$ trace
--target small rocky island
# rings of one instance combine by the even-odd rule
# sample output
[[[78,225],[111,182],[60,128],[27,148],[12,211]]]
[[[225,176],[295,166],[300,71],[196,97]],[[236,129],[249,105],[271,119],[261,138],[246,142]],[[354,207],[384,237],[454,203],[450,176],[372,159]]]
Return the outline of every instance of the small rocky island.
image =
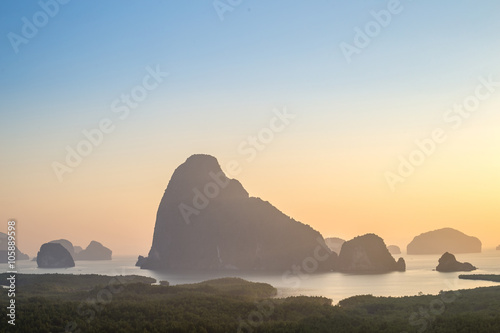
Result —
[[[91,241],[87,248],[79,252],[74,254],[76,260],[112,260],[112,251],[108,248],[104,246],[100,243],[96,241]]]
[[[392,255],[396,255],[401,254],[401,250],[398,246],[394,245],[391,245],[387,246],[387,247],[389,251]]]
[[[8,261],[8,235],[2,232],[0,232],[0,263],[7,263]],[[17,248],[16,249],[16,260],[29,260],[29,256],[23,253]]]
[[[41,246],[40,250],[37,255],[37,261],[38,267],[43,268],[67,268],[75,266],[74,260],[69,252],[64,246],[59,243],[46,243]]]
[[[496,250],[499,250],[500,252],[500,245],[498,246],[497,246]]]
[[[389,252],[382,238],[374,234],[367,234],[365,235],[356,237],[349,241],[345,242],[342,246],[338,260],[337,270],[341,272],[352,273],[382,273],[396,271],[406,271],[406,265],[404,259],[400,257],[397,262]]]
[[[467,271],[465,272],[476,270],[477,268],[471,264],[467,262],[463,263],[457,261],[455,256],[449,252],[445,252],[439,260],[439,263],[437,267],[436,266],[436,271],[443,272],[454,272]]]
[[[328,237],[330,238],[325,238],[325,242],[327,246],[328,246],[330,250],[338,254],[340,254],[340,251],[342,246],[345,241],[346,240],[336,237]]]
[[[88,245],[86,249],[82,249],[82,247],[78,246],[73,246],[72,242],[68,240],[64,239],[60,239],[51,241],[50,243],[56,243],[60,244],[69,252],[72,257],[74,261],[81,260],[112,260],[112,250],[104,246],[99,242],[93,241]]]
[[[74,260],[75,258],[74,254],[75,254],[73,243],[68,240],[64,239],[58,239],[60,240],[54,240],[49,242],[52,243],[56,243],[60,244],[70,253]]]

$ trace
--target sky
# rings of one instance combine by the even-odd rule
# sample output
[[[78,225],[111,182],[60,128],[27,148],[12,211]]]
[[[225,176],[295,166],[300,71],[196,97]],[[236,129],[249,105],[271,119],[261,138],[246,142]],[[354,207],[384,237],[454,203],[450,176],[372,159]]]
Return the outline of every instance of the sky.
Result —
[[[448,226],[482,239],[484,249],[500,245],[500,130],[500,46],[498,42],[500,2],[496,1],[305,1],[226,0],[222,1],[115,1],[98,2],[42,0],[38,1],[1,1],[0,7],[0,221],[17,220],[19,249],[33,256],[43,243],[63,237],[84,248],[94,239],[113,249],[115,255],[146,255],[150,248],[158,205],[174,169],[194,153],[215,155],[228,175],[239,179],[250,194],[270,202],[286,214],[313,227],[325,236],[349,238],[371,232],[404,249],[415,235]],[[227,168],[229,161],[238,161],[239,172],[233,175]],[[287,115],[277,128],[276,115]]]

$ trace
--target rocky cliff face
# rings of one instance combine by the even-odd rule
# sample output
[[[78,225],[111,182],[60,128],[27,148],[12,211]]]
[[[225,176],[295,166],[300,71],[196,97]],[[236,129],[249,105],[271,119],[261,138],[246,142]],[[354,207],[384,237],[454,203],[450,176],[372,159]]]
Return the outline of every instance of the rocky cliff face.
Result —
[[[108,248],[104,246],[100,243],[95,241],[91,241],[87,248],[79,252],[74,254],[75,260],[112,260],[112,251]]]
[[[405,271],[406,266],[403,258],[400,258],[397,263],[396,261],[389,252],[382,238],[374,234],[365,234],[367,235],[357,237],[343,244],[338,260],[337,269],[342,272],[357,273],[380,273],[394,271]]]
[[[154,269],[180,269],[213,270],[226,269],[255,270],[280,270],[289,269],[293,265],[299,265],[307,258],[317,255],[323,259],[318,261],[318,271],[327,271],[332,269],[336,255],[329,250],[320,234],[309,226],[296,221],[285,215],[269,203],[258,198],[251,197],[237,180],[227,178],[214,157],[206,155],[193,155],[175,170],[165,192],[158,209],[152,246],[148,256],[140,258],[137,263],[141,268]]]
[[[460,231],[450,228],[444,228],[438,230],[427,232],[415,237],[407,247],[407,254],[440,254],[445,252],[460,253],[481,253],[482,243],[478,238],[466,235]]]
[[[471,264],[467,262],[464,263],[458,262],[453,254],[447,252],[442,255],[443,256],[439,259],[439,263],[437,267],[436,266],[436,271],[443,272],[451,272],[468,271],[472,271],[477,269],[476,267]]]
[[[8,235],[2,232],[0,232],[0,263],[7,263],[8,261]],[[18,249],[16,249],[16,261],[19,260],[29,260],[29,256],[23,253]]]
[[[37,255],[37,261],[38,267],[43,268],[63,268],[74,267],[75,265],[74,261],[71,255],[61,244],[57,243],[46,243],[41,246],[40,250]]]

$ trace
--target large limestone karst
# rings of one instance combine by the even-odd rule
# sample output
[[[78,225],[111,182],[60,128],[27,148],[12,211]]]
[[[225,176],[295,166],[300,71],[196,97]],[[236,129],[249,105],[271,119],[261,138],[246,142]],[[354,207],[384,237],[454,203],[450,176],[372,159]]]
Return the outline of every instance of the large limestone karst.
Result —
[[[405,271],[406,267],[404,259],[400,258],[397,262],[389,252],[382,238],[374,234],[368,234],[356,237],[353,239],[344,243],[339,256],[337,266],[338,271],[350,273],[381,273],[395,271]]]
[[[293,265],[299,265],[308,258],[315,258],[318,271],[330,271],[337,256],[329,250],[320,234],[309,226],[294,220],[282,213],[268,202],[250,196],[237,180],[227,178],[215,157],[207,155],[193,155],[177,168],[171,178],[158,208],[152,246],[147,258],[140,256],[137,266],[148,269],[185,269],[206,270],[229,269],[252,270],[288,270]]]
[[[38,267],[43,268],[67,268],[75,266],[74,260],[69,252],[64,246],[59,243],[46,243],[41,246],[40,250],[37,255],[37,261]]]
[[[482,243],[478,238],[467,235],[457,230],[450,228],[444,228],[424,233],[415,237],[407,247],[407,255],[434,254],[441,254],[445,252],[458,253],[481,253]]]

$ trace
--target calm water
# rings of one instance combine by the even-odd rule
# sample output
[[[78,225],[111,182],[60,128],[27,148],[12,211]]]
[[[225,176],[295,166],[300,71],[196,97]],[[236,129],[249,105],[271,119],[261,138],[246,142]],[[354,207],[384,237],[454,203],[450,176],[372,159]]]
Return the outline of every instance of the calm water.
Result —
[[[135,267],[136,257],[117,257],[110,261],[76,261],[76,267],[67,269],[39,269],[34,261],[18,261],[18,273],[42,274],[47,273],[82,274],[123,275],[135,274],[152,277],[158,280],[166,280],[173,284],[192,283],[220,277],[240,277],[250,281],[268,283],[278,288],[278,296],[306,295],[311,296],[323,296],[333,299],[335,303],[345,298],[356,295],[367,294],[378,296],[396,296],[415,295],[421,292],[425,294],[436,294],[442,291],[473,288],[478,287],[500,285],[499,283],[483,281],[461,280],[457,278],[460,273],[441,273],[433,271],[437,263],[439,256],[435,255],[411,256],[403,255],[407,264],[407,271],[373,275],[356,275],[337,273],[305,274],[299,276],[291,274],[287,275],[283,272],[269,273],[232,271],[228,272],[163,272],[144,270]],[[473,274],[500,274],[500,251],[487,251],[480,254],[465,254],[457,255],[458,261],[467,261],[479,268]],[[7,264],[0,264],[1,271],[7,271]]]

